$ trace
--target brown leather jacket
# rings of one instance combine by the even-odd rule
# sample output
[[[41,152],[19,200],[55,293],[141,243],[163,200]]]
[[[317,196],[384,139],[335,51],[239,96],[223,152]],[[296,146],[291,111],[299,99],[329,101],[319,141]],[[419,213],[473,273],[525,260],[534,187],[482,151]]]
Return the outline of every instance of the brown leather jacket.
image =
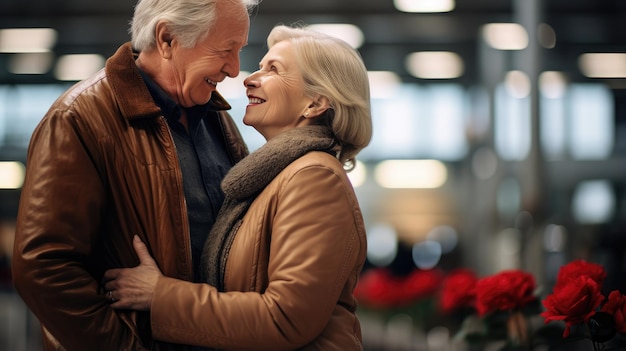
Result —
[[[113,310],[109,305],[100,284],[103,271],[113,267],[131,267],[139,264],[131,243],[133,234],[138,234],[147,244],[164,275],[185,280],[192,278],[189,230],[180,170],[174,144],[164,117],[153,101],[136,67],[131,46],[127,42],[108,60],[104,69],[91,78],[72,87],[55,102],[34,132],[28,152],[26,177],[20,200],[12,266],[15,288],[43,325],[45,350],[140,350],[146,348],[160,350],[176,350],[176,346],[152,342],[148,314]],[[233,165],[249,152],[232,120],[224,110],[231,107],[215,92],[211,101],[216,111],[206,117],[219,119]]]
[[[340,163],[326,152],[310,152],[285,168],[259,195],[252,203],[238,229],[227,258],[224,282],[226,293],[218,294],[214,287],[204,284],[193,284],[165,277],[160,278],[155,289],[151,310],[152,331],[155,339],[196,344],[229,350],[292,350],[347,351],[363,350],[360,325],[355,313],[357,304],[352,293],[365,260],[367,245],[363,218],[352,186]]]

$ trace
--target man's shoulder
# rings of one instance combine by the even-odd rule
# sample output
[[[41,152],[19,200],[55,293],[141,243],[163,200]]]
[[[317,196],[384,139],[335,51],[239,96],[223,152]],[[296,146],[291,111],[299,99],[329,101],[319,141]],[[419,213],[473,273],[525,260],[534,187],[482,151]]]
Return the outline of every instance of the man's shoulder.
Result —
[[[68,114],[79,115],[84,110],[92,108],[95,101],[102,99],[107,94],[102,94],[102,90],[106,90],[107,88],[102,87],[102,81],[106,79],[105,76],[104,70],[101,70],[90,77],[74,84],[61,94],[52,105],[49,112],[55,112],[63,114]]]

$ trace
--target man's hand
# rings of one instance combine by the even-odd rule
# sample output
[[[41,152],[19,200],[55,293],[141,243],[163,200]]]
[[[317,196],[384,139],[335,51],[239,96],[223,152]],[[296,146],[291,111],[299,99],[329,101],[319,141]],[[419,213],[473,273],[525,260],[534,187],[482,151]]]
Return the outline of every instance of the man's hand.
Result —
[[[143,311],[149,311],[151,306],[154,289],[159,278],[162,274],[153,258],[150,255],[146,246],[136,234],[133,239],[133,246],[140,262],[138,266],[131,268],[112,269],[105,272],[104,276],[106,295],[111,302],[111,307],[118,309],[129,309]]]

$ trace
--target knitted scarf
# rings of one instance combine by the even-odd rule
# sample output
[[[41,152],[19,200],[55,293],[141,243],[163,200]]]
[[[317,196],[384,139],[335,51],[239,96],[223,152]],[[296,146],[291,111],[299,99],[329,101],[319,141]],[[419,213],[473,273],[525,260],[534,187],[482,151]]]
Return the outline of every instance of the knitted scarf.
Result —
[[[329,127],[318,125],[313,125],[297,128],[284,132],[271,139],[261,147],[237,163],[227,174],[221,184],[225,199],[214,225],[208,237],[204,247],[201,263],[205,281],[219,290],[223,291],[225,264],[234,236],[235,229],[252,202],[265,187],[288,165],[310,151],[326,151],[334,155],[334,149],[337,144]]]

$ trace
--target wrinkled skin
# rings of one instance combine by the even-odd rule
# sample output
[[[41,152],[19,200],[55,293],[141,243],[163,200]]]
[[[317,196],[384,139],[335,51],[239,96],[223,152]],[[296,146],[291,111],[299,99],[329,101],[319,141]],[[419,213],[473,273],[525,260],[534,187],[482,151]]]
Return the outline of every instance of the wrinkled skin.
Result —
[[[139,265],[133,268],[117,269],[112,269],[107,271],[104,276],[105,284],[104,286],[106,291],[111,293],[110,297],[115,300],[110,306],[116,309],[129,309],[145,311],[150,310],[154,290],[158,280],[162,275],[156,263],[151,256],[147,248],[138,236],[133,237],[133,245],[140,261]]]

